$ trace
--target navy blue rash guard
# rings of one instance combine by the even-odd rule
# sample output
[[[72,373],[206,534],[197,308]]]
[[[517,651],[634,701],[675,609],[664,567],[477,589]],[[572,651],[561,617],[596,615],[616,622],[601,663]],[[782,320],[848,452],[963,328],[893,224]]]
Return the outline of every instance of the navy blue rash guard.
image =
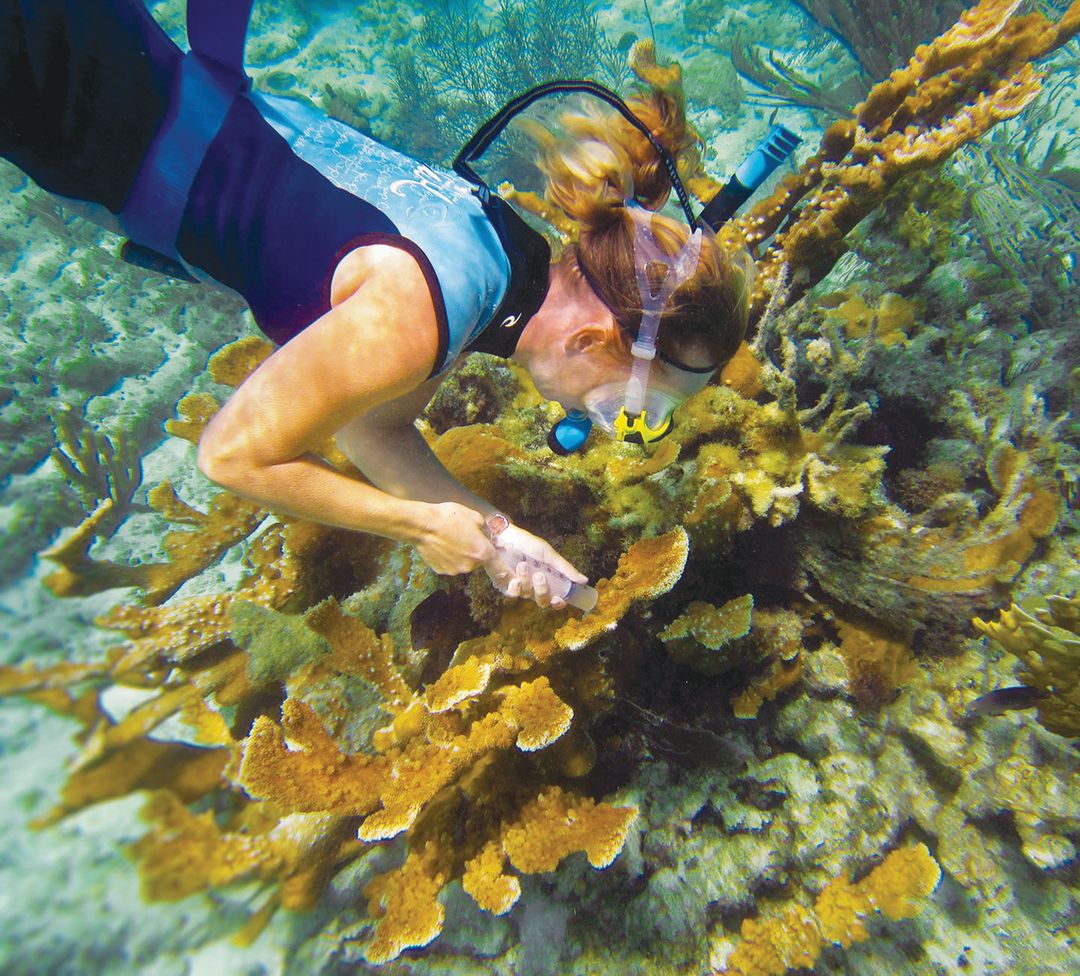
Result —
[[[330,308],[330,278],[340,259],[353,247],[382,240],[411,250],[391,220],[375,207],[337,187],[293,153],[286,141],[263,119],[251,101],[236,99],[199,169],[188,200],[177,244],[183,259],[239,293],[246,299],[260,328],[275,342],[285,343]]]

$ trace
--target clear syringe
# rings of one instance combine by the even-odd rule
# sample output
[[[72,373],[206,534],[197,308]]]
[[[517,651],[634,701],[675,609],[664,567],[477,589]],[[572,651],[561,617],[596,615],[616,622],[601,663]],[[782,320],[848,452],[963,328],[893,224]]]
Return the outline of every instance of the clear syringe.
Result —
[[[538,572],[543,574],[547,581],[549,592],[569,605],[586,612],[591,611],[596,605],[598,596],[597,590],[587,584],[575,582],[558,570],[548,564],[535,559],[509,546],[501,533],[508,524],[503,515],[497,515],[488,520],[492,543],[495,548],[497,557],[504,569],[512,575],[516,575],[518,565],[523,561],[528,566],[530,575]]]

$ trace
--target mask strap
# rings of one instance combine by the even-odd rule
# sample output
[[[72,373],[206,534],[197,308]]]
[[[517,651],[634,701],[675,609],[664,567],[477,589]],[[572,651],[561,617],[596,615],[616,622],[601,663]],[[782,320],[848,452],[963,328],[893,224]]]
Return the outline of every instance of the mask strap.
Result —
[[[452,170],[475,186],[482,203],[486,206],[492,194],[490,187],[471,167],[485,152],[492,142],[514,117],[534,102],[548,95],[579,92],[592,95],[606,102],[615,109],[650,142],[666,172],[688,223],[693,226],[696,220],[688,194],[678,173],[676,161],[649,129],[617,94],[599,83],[589,80],[557,80],[535,86],[505,104],[498,113],[480,127],[452,161]]]

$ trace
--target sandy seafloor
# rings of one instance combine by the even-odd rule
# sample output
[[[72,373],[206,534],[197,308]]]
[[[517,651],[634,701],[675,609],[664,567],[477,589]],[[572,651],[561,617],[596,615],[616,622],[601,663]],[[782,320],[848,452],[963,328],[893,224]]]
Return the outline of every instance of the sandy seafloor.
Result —
[[[1037,727],[1030,712],[993,717],[972,734],[951,726],[943,702],[956,680],[976,681],[983,689],[1011,683],[1015,661],[972,639],[966,654],[931,668],[928,682],[866,720],[839,696],[796,699],[776,719],[803,748],[775,759],[757,775],[783,781],[794,799],[788,854],[810,880],[831,878],[848,853],[880,849],[904,820],[954,825],[938,842],[956,845],[929,908],[912,922],[874,925],[870,941],[847,952],[827,951],[816,972],[859,974],[1080,974],[1080,916],[1074,843],[1080,838],[1080,764],[1072,744]],[[0,662],[92,659],[109,643],[92,618],[117,602],[117,593],[58,602],[40,584],[46,568],[29,557],[76,519],[62,517],[59,473],[47,458],[55,437],[49,410],[62,401],[85,407],[88,419],[109,429],[130,431],[144,449],[144,485],[170,477],[184,498],[197,506],[210,489],[194,468],[194,448],[162,434],[161,425],[222,343],[255,329],[239,299],[208,288],[173,282],[118,261],[119,238],[62,213],[11,165],[0,164],[1,419],[20,460],[5,472],[0,499],[3,587],[0,591]],[[141,901],[137,872],[123,849],[142,834],[138,796],[93,807],[41,832],[27,825],[55,804],[73,746],[71,722],[18,699],[0,701],[0,971],[7,976],[38,974],[192,976],[367,971],[362,964],[329,961],[317,931],[322,908],[303,920],[278,915],[255,945],[240,950],[229,939],[246,892],[152,905]],[[484,916],[459,892],[451,900],[445,932],[436,944],[393,972],[551,974],[689,972],[681,947],[703,937],[685,929],[705,901],[723,901],[776,863],[776,852],[751,840],[729,847],[696,841],[642,890],[636,883],[645,849],[680,844],[679,828],[725,787],[704,777],[672,789],[669,771],[659,760],[637,777],[642,829],[613,867],[601,875],[575,860],[543,884],[527,881],[522,902],[505,920]],[[382,40],[393,24],[400,40],[415,22],[410,5],[381,4],[362,22],[353,3],[260,3],[257,30],[250,47],[256,85],[275,72],[309,95],[344,79],[370,96],[389,96]],[[736,28],[781,50],[796,50],[812,27],[795,7],[780,0],[718,4],[716,29],[702,39],[688,36],[678,2],[661,0],[650,10],[662,51],[689,59]],[[1039,771],[1040,781],[1005,805],[1046,817],[1044,864],[1018,837],[994,802],[994,769],[1017,756]],[[721,126],[709,105],[691,104],[693,121],[712,135],[709,155],[719,163],[740,158],[764,131],[771,107],[744,104],[736,122]],[[1068,540],[1062,539],[1018,581],[1017,593],[1075,590]],[[610,932],[606,952],[575,942],[596,900],[627,897],[624,932]],[[160,527],[151,516],[136,514],[110,544],[110,557],[153,554]],[[933,770],[963,763],[970,771],[970,791],[951,814],[935,807]],[[644,31],[639,4],[629,2],[599,11],[609,35]],[[180,595],[226,585],[234,569],[228,561],[187,586]],[[809,670],[806,681],[821,690],[836,686],[835,664],[825,656]],[[819,119],[791,108],[783,119],[813,143]],[[327,906],[355,897],[362,879],[344,875],[333,884]],[[963,886],[947,870],[962,861],[985,873],[984,883]],[[731,937],[715,930],[705,937],[714,964],[730,950]],[[175,33],[183,4],[167,0],[156,13]],[[826,785],[835,799],[824,816],[814,805]]]

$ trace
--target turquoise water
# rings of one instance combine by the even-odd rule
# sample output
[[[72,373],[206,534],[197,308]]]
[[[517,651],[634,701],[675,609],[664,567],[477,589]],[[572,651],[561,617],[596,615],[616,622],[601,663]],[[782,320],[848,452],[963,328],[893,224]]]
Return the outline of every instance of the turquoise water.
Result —
[[[542,441],[557,416],[501,361],[475,356],[432,401],[425,427],[454,473],[569,554],[595,580],[621,576],[600,589],[611,628],[500,619],[501,603],[485,578],[437,578],[409,550],[349,534],[287,529],[287,598],[260,603],[249,582],[281,547],[268,512],[169,585],[130,587],[138,568],[165,561],[167,532],[200,530],[200,518],[149,493],[166,478],[182,502],[206,513],[219,493],[196,469],[194,443],[163,428],[186,393],[229,394],[206,370],[215,351],[258,330],[239,297],[121,262],[121,239],[64,209],[8,162],[0,162],[1,374],[0,664],[26,669],[86,664],[82,681],[58,673],[0,701],[0,781],[4,782],[0,968],[6,974],[488,973],[527,974],[782,972],[800,961],[780,948],[793,930],[816,932],[815,973],[1063,975],[1080,971],[1078,615],[1051,599],[1077,595],[1080,353],[1080,114],[1077,41],[1040,63],[1043,90],[1025,109],[929,170],[908,177],[853,230],[821,281],[780,316],[762,318],[753,351],[767,366],[762,387],[740,379],[696,402],[654,454],[595,446],[582,457],[555,460]],[[660,61],[682,64],[687,117],[701,136],[706,174],[722,181],[777,121],[801,134],[798,165],[884,74],[954,21],[959,4],[903,4],[904,20],[827,18],[854,5],[763,0],[619,5],[258,2],[246,50],[255,88],[301,98],[428,164],[444,166],[471,131],[519,89],[556,76],[589,76],[629,94],[633,44],[654,40]],[[442,746],[486,715],[512,716],[517,687],[542,678],[557,701],[536,699],[545,723],[571,709],[574,721],[537,747],[487,746],[423,801],[415,823],[382,841],[361,823],[378,803],[326,811],[310,797],[362,779],[356,765],[424,740],[433,749],[404,775],[420,781],[443,760]],[[287,696],[316,714],[333,743],[329,773],[292,770],[301,798],[238,771],[253,728],[277,728]],[[388,647],[400,690],[319,660],[343,647],[306,612],[332,598],[357,628],[349,647]],[[119,606],[144,606],[151,586],[180,643],[124,674],[101,663],[146,647],[101,617]],[[907,910],[883,918],[882,863],[921,844],[941,875]],[[399,957],[379,965],[378,879],[403,878],[395,905],[423,931]],[[520,894],[502,915],[481,909],[467,865],[492,841]],[[574,835],[554,870],[514,850],[515,827],[549,853],[597,808],[610,814],[604,857]],[[508,656],[443,712],[436,707],[439,676],[496,646]],[[820,898],[847,877],[868,938],[841,947]],[[1035,616],[1011,651],[973,626],[1016,603]],[[210,639],[192,610],[217,594],[240,594],[225,630]],[[492,176],[533,186],[513,141],[494,156]],[[761,921],[775,961],[747,961],[745,919]],[[184,3],[149,4],[174,39],[183,40]],[[114,505],[84,552],[71,539],[108,497]],[[1014,686],[1042,688],[1049,700],[986,698]],[[144,721],[161,694],[191,694]],[[65,565],[76,582],[61,599],[55,573]],[[411,875],[396,872],[424,850],[432,856]],[[1064,2],[1022,5],[1061,18]],[[396,718],[391,745],[375,733]]]

